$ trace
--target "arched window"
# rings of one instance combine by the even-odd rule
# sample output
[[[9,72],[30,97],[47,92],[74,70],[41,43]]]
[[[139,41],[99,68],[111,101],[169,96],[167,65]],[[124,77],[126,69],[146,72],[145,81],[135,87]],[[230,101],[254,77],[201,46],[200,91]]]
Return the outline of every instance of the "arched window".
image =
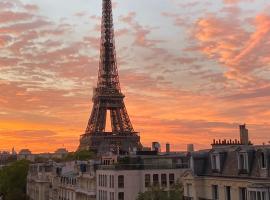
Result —
[[[261,152],[261,166],[262,168],[266,168],[266,157],[264,152]]]

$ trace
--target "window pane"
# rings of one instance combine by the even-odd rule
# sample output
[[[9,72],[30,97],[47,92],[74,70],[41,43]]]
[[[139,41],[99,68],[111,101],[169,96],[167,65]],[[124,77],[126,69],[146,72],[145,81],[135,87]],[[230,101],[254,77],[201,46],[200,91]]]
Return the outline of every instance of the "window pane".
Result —
[[[241,188],[240,186],[239,191],[239,199],[242,200],[246,200],[247,198],[247,192],[246,188]]]
[[[150,187],[151,185],[150,174],[145,174],[145,187]]]
[[[163,187],[167,187],[167,175],[165,174],[161,174],[161,184]]]
[[[153,177],[153,184],[154,186],[158,186],[159,184],[159,175],[158,174],[154,174]]]
[[[121,175],[119,176],[118,177],[118,187],[120,188],[124,188],[124,177],[125,176]]]
[[[218,200],[219,198],[218,190],[218,186],[216,185],[212,185],[212,196],[213,200]]]
[[[174,174],[169,174],[169,182],[170,186],[174,185],[175,181],[175,179]]]
[[[225,194],[226,200],[231,200],[231,187],[229,186],[225,186]]]
[[[124,192],[119,192],[118,195],[118,200],[124,200]]]

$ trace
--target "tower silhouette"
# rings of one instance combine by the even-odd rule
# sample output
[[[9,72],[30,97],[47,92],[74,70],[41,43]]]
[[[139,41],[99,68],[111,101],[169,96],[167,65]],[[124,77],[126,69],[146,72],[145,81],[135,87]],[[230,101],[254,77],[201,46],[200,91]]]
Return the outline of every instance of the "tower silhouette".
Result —
[[[125,97],[121,91],[116,56],[113,21],[112,6],[111,0],[103,0],[101,31],[100,58],[97,88],[94,88],[92,102],[93,100],[93,106],[91,114],[85,133],[81,136],[79,149],[90,149],[98,152],[115,151],[127,152],[136,148],[141,148],[140,137],[134,130],[124,103],[124,97]],[[106,125],[107,112],[109,112],[111,121],[111,132],[105,132]]]

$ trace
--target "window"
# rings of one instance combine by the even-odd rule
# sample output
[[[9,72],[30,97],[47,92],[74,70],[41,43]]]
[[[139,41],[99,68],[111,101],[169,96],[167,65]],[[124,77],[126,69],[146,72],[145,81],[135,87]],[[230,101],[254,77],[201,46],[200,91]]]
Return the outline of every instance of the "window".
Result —
[[[266,168],[266,157],[264,152],[261,152],[261,168]]]
[[[114,192],[110,192],[110,200],[114,200]]]
[[[167,187],[167,175],[165,174],[161,174],[161,186],[163,187]]]
[[[250,198],[250,200],[256,200],[257,199],[256,196],[256,192],[255,191],[251,191],[249,194]]]
[[[119,192],[118,195],[118,200],[124,200],[124,192]]]
[[[114,188],[114,175],[112,175],[112,188]]]
[[[242,153],[239,157],[239,169],[245,169],[245,159],[243,154]]]
[[[219,154],[214,154],[211,156],[211,160],[212,170],[217,171],[221,170],[220,169],[220,164],[219,160],[220,162]]]
[[[157,174],[153,174],[153,184],[154,186],[158,186],[159,184],[159,175]]]
[[[105,195],[105,200],[107,200],[107,191],[104,191]]]
[[[267,197],[267,192],[265,191],[249,191],[249,200],[268,200],[266,199]]]
[[[145,174],[145,186],[146,188],[151,186],[150,174]]]
[[[231,200],[231,187],[229,186],[225,186],[225,200]]]
[[[240,186],[239,191],[239,200],[247,200],[247,189],[245,188],[241,188]]]
[[[169,174],[169,184],[170,186],[174,185],[175,181],[175,177],[174,174]]]
[[[118,178],[118,187],[120,188],[124,188],[124,176],[123,175],[119,175]]]
[[[114,188],[114,177],[115,176],[111,175],[109,177],[109,186],[110,188]]]
[[[238,159],[238,166],[240,173],[247,173],[248,167],[247,157],[247,153],[240,153]]]
[[[192,184],[187,184],[187,197],[192,197]]]
[[[212,185],[212,199],[214,200],[218,200],[219,198],[219,196],[218,185]]]
[[[104,174],[105,184],[104,186],[107,187],[107,175],[105,175]]]
[[[101,175],[99,175],[98,178],[98,186],[101,186]]]

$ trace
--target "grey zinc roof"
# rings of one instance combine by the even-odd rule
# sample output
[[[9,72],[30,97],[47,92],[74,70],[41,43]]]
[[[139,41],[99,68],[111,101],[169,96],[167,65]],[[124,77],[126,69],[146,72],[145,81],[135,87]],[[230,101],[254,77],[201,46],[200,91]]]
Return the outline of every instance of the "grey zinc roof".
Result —
[[[209,151],[201,152],[193,152],[194,166],[194,173],[199,176],[205,176],[226,177],[235,177],[239,178],[239,177],[243,178],[270,179],[270,148],[267,146],[263,146],[259,148],[256,146],[249,146],[229,147],[220,149],[216,151],[213,149]],[[249,169],[247,173],[240,173],[238,167],[238,152],[247,152],[248,156],[248,165]],[[220,156],[221,171],[217,172],[212,170],[211,163],[211,153],[218,152]],[[262,150],[265,154],[267,159],[267,168],[262,170],[261,165],[261,154]]]

